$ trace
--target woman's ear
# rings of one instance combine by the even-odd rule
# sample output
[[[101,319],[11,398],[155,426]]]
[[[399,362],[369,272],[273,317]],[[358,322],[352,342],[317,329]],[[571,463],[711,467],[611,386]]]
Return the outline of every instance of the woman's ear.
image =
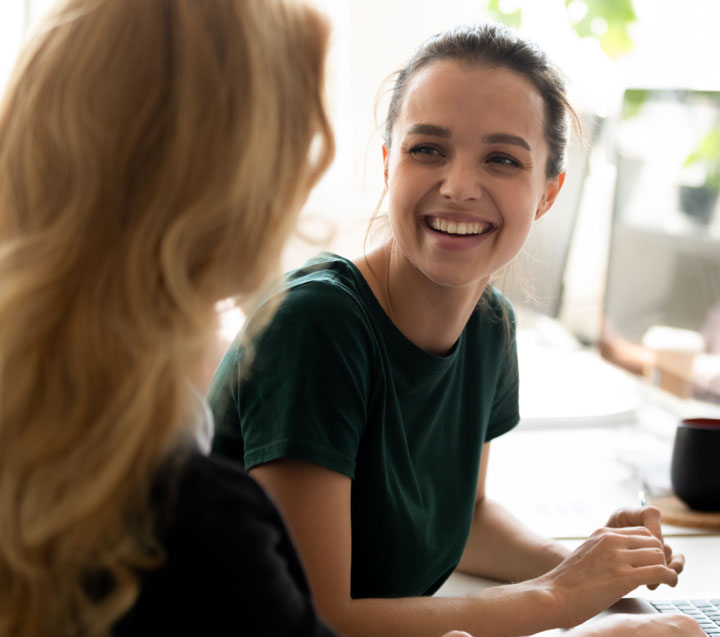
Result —
[[[545,192],[538,206],[535,217],[536,220],[543,216],[552,206],[564,183],[566,174],[564,171],[547,182]]]

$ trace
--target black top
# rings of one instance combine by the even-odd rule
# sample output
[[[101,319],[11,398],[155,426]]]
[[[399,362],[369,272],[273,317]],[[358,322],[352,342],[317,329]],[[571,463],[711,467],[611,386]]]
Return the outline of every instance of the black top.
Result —
[[[304,573],[289,535],[277,511],[264,492],[242,469],[230,462],[192,452],[175,478],[167,470],[159,492],[175,493],[174,514],[160,535],[166,551],[166,560],[161,568],[142,574],[140,599],[127,615],[114,627],[115,637],[136,637],[164,635],[282,637],[338,637],[316,615]],[[166,489],[174,483],[178,488]]]

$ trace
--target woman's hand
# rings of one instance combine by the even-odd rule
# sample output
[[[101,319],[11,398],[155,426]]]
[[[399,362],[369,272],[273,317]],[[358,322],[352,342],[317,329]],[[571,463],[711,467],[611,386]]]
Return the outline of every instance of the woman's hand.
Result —
[[[614,528],[618,528],[638,526],[645,526],[662,544],[665,555],[666,565],[680,575],[684,567],[685,557],[681,554],[674,554],[672,550],[664,541],[661,526],[661,512],[655,507],[650,506],[636,509],[621,509],[615,512],[608,521],[607,527]],[[658,584],[651,584],[648,586],[651,590],[657,588]]]
[[[566,632],[566,637],[626,637],[630,635],[637,637],[705,637],[705,633],[695,621],[686,615],[676,614],[640,614],[636,615],[616,614],[605,617]]]
[[[561,626],[567,628],[576,626],[602,611],[640,585],[664,583],[674,587],[679,576],[675,570],[667,566],[664,545],[645,525],[625,528],[604,528],[597,531],[553,570],[535,580],[538,585],[545,586],[557,603]]]
[[[566,633],[566,637],[627,637],[630,633],[635,637],[706,637],[705,633],[700,627],[695,620],[685,615],[679,614],[614,614],[573,629]],[[441,637],[473,637],[468,633],[461,631],[453,631]]]

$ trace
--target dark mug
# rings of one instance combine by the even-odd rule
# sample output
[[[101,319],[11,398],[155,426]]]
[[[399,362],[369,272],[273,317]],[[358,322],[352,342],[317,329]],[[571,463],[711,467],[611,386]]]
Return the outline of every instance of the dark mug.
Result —
[[[677,427],[671,462],[671,483],[676,496],[691,508],[700,511],[720,511],[720,419],[706,418],[683,419]]]

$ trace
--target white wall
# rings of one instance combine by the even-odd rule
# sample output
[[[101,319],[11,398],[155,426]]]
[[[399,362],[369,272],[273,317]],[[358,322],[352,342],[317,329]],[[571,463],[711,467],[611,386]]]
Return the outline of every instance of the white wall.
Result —
[[[0,5],[0,91],[5,85],[13,66],[22,41],[27,17],[26,12],[26,6],[24,0],[7,0]]]

